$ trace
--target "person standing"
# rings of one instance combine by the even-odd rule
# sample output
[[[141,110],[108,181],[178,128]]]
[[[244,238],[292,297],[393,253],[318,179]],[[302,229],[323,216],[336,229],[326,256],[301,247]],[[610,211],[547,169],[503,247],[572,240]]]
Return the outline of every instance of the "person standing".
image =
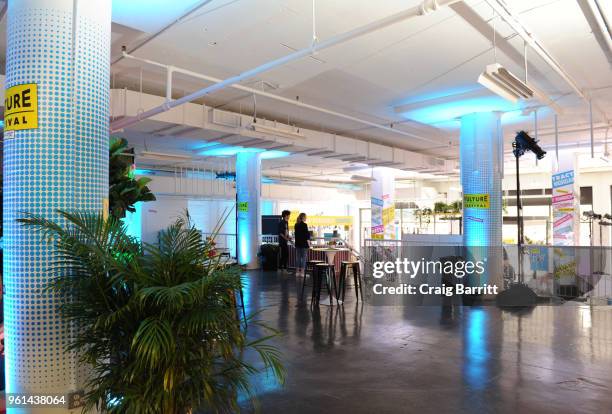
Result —
[[[298,217],[294,228],[295,230],[295,244],[297,256],[296,272],[296,276],[304,276],[307,261],[309,245],[310,235],[306,221],[307,217],[305,213],[300,213]]]
[[[281,219],[278,224],[278,238],[280,257],[278,270],[287,270],[288,254],[288,242],[292,240],[289,235],[288,226],[288,222],[290,214],[290,210],[283,210],[281,214]]]

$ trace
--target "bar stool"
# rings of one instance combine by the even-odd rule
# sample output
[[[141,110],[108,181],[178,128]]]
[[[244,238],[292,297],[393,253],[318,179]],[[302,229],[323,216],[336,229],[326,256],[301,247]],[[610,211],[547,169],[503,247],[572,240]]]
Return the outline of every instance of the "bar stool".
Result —
[[[342,301],[344,301],[346,288],[346,278],[348,275],[348,271],[350,270],[353,277],[353,281],[355,289],[356,299],[359,300],[359,294],[360,292],[363,299],[362,285],[361,281],[360,268],[360,261],[342,261],[341,264],[340,280],[339,282],[341,287]]]
[[[308,273],[311,277],[312,281],[314,276],[315,270],[315,265],[320,263],[324,263],[324,261],[320,260],[309,260],[307,262],[304,274],[302,288],[301,293],[301,297],[303,300],[303,296],[306,284],[306,276]]]
[[[337,296],[337,292],[334,265],[326,263],[316,263],[315,268],[311,300],[311,304],[318,304],[320,300],[320,296],[323,280],[325,280],[326,287],[330,298],[330,306],[333,306],[332,287],[330,284],[330,279],[333,286],[333,290],[336,295]],[[335,298],[338,302],[338,298]]]

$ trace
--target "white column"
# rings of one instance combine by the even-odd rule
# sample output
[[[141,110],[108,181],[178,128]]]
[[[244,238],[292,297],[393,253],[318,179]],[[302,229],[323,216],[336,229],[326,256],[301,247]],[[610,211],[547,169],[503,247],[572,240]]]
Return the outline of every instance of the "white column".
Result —
[[[461,119],[460,147],[461,181],[463,192],[463,243],[473,255],[472,259],[486,261],[486,273],[480,282],[501,285],[502,272],[502,259],[501,255],[502,239],[502,189],[503,167],[503,140],[499,113],[494,112],[465,114]]]
[[[237,226],[237,240],[238,260],[240,264],[245,265],[250,269],[254,269],[258,267],[258,260],[257,255],[260,243],[261,227],[261,161],[259,153],[238,153],[236,160]]]
[[[395,214],[395,174],[392,169],[383,167],[378,167],[373,169],[373,181],[371,185],[371,237],[374,239],[395,239],[396,235],[394,222]]]
[[[26,393],[38,395],[66,395],[83,389],[84,368],[74,354],[65,352],[69,328],[56,311],[61,299],[43,291],[52,276],[48,271],[52,258],[51,245],[30,229],[17,225],[15,220],[26,211],[62,223],[57,209],[97,212],[107,205],[108,189],[109,87],[111,0],[82,1],[62,0],[10,0],[7,14],[6,97],[13,100],[13,111],[5,109],[4,176],[4,326],[6,353],[6,385],[8,393]],[[46,413],[64,411],[45,408],[12,409],[8,412]],[[21,107],[15,105],[18,95]]]

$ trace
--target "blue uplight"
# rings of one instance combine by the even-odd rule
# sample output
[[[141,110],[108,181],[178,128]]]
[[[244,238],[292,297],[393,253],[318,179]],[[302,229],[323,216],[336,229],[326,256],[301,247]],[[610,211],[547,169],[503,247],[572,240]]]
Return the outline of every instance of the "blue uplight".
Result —
[[[274,150],[265,150],[267,151],[261,153],[260,158],[263,159],[272,159],[285,157],[291,154],[289,152]]]
[[[131,236],[139,240],[142,240],[142,202],[139,202],[134,205],[136,212],[126,212],[126,216],[123,220],[126,227],[126,233]]]
[[[501,111],[503,112],[521,110],[520,103],[514,104],[500,97],[494,96],[479,96],[455,101],[436,104],[425,107],[413,109],[403,114],[406,118],[425,124],[437,124],[453,120],[470,113]]]
[[[134,170],[134,175],[155,175],[155,171],[154,171],[147,169],[138,169],[138,168]]]
[[[234,156],[240,153],[260,153],[261,159],[271,159],[285,157],[291,154],[287,152],[275,150],[267,150],[260,148],[253,148],[237,146],[219,146],[199,151],[198,155],[202,156],[225,157],[229,157]]]

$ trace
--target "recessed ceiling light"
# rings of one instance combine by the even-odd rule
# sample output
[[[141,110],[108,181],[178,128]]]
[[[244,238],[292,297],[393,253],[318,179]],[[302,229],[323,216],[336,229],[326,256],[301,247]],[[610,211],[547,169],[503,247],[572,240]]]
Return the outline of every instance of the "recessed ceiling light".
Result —
[[[208,45],[211,46],[216,46],[217,44],[217,42],[215,41],[212,41],[208,42]]]

